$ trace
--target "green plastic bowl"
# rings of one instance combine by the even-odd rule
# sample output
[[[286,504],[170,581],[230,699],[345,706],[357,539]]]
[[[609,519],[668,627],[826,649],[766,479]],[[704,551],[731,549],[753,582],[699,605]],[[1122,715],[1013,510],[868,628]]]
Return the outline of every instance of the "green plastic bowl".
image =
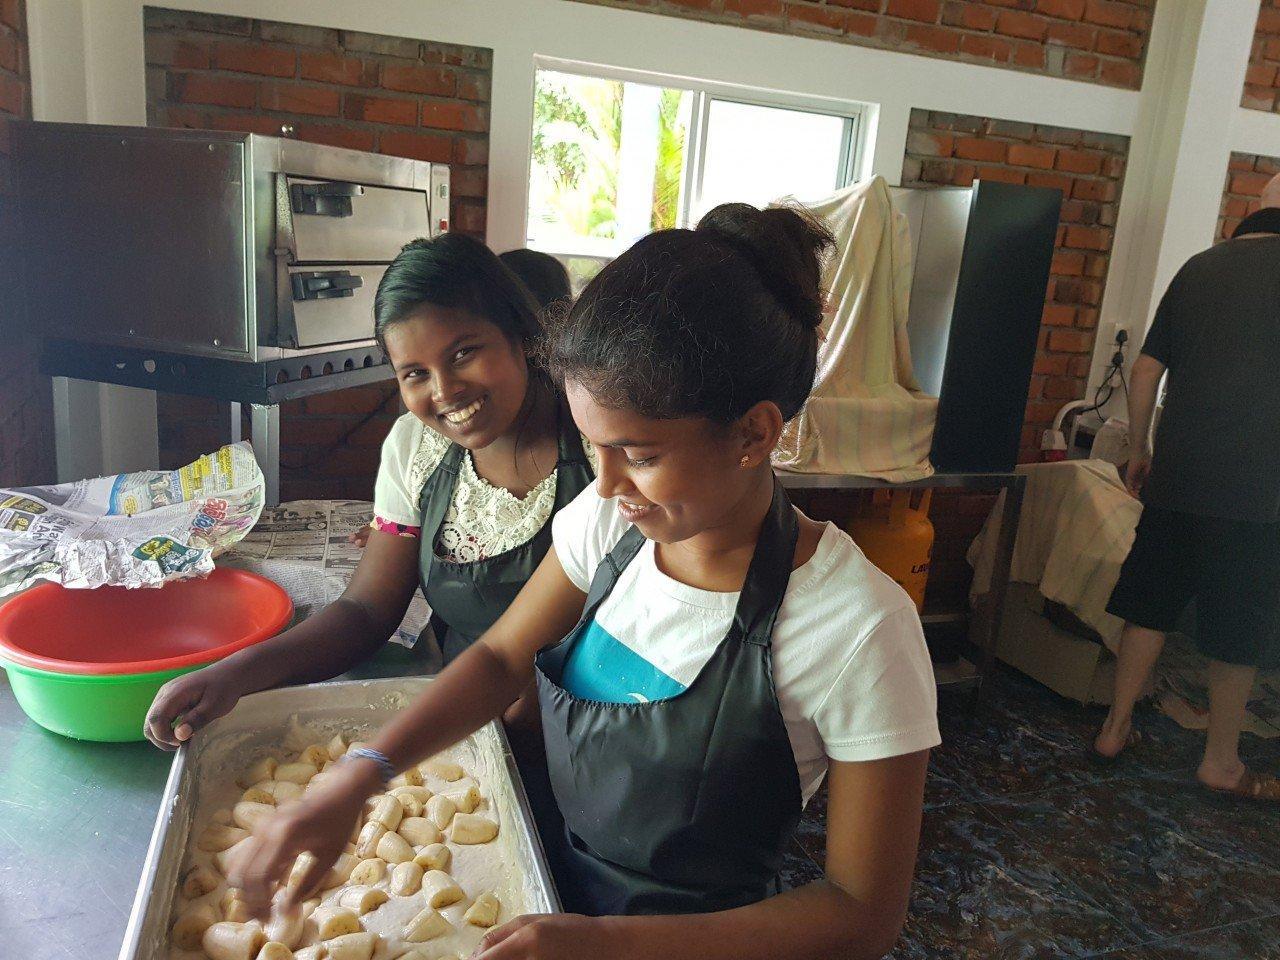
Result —
[[[8,662],[3,664],[16,699],[24,711],[33,721],[51,731],[71,738],[103,742],[128,742],[144,739],[143,726],[147,712],[159,688],[170,679],[198,668],[194,667],[134,674],[104,675],[77,675],[40,670]]]
[[[274,636],[289,623],[293,606],[286,592],[262,576],[231,568],[217,568],[206,578],[170,582],[157,589],[125,589],[118,586],[76,591],[54,584],[39,585],[0,606],[0,663],[7,671],[17,701],[32,720],[51,731],[76,739],[114,742],[143,740],[143,723],[156,692],[166,681]]]

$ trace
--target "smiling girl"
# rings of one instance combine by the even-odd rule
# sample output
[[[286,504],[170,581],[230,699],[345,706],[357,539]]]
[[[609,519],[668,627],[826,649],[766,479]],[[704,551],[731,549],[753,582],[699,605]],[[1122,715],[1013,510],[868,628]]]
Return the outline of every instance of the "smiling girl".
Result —
[[[432,625],[447,664],[496,621],[550,549],[552,516],[592,482],[592,449],[585,445],[549,375],[530,358],[542,334],[537,305],[516,278],[482,243],[457,233],[409,243],[385,272],[375,298],[375,334],[391,363],[407,413],[396,422],[384,444],[375,489],[373,529],[359,564],[344,594],[318,614],[275,637],[166,684],[155,696],[145,733],[156,745],[170,750],[234,706],[241,696],[276,686],[327,680],[373,656],[399,626],[414,591],[420,587],[433,611]]]
[[[813,383],[821,309],[820,258],[832,241],[824,229],[795,212],[733,204],[711,210],[695,231],[663,231],[641,241],[601,272],[548,337],[551,369],[562,379],[575,420],[599,452],[599,480],[554,520],[554,548],[503,617],[408,709],[298,804],[268,821],[231,872],[253,909],[264,910],[273,885],[303,850],[317,855],[315,880],[339,853],[365,801],[389,776],[460,739],[500,712],[506,699],[536,677],[551,780],[563,822],[553,831],[539,824],[566,914],[517,918],[487,935],[478,954],[486,960],[650,957],[755,960],[881,957],[893,946],[903,922],[916,855],[928,750],[939,742],[932,670],[913,602],[834,525],[813,522],[792,506],[771,471],[770,456],[785,422],[799,411]],[[826,776],[829,783],[826,877],[798,889],[784,889],[778,874],[804,805]]]

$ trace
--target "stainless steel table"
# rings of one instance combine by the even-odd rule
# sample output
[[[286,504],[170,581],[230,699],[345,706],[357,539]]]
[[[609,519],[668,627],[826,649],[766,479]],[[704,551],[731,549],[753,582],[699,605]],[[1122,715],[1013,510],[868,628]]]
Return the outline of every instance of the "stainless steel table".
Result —
[[[173,755],[145,743],[109,744],[71,740],[46,731],[25,716],[15,699],[6,675],[0,670],[0,957],[8,960],[112,960],[117,957]],[[390,645],[377,658],[344,679],[418,674],[413,653]]]

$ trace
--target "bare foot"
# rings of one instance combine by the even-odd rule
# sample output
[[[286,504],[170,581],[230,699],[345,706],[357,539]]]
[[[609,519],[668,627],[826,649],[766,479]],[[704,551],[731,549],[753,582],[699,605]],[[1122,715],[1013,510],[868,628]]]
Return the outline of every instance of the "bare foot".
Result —
[[[1197,771],[1196,777],[1199,782],[1212,789],[1219,790],[1234,790],[1240,785],[1246,774],[1247,770],[1246,765],[1238,759],[1232,764],[1215,764],[1203,760]]]
[[[1100,756],[1107,759],[1115,759],[1125,748],[1134,744],[1140,739],[1138,732],[1132,728],[1132,719],[1116,722],[1109,716],[1094,740],[1094,750]]]

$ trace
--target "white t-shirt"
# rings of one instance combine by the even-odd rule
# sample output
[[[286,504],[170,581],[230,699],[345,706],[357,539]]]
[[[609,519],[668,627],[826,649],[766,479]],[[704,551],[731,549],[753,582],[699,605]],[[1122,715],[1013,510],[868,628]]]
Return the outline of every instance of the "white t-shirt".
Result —
[[[913,603],[900,586],[869,562],[847,534],[828,523],[813,557],[793,572],[772,635],[774,681],[806,801],[818,789],[829,761],[866,761],[911,753],[939,745],[935,680],[920,621]],[[563,683],[574,694],[604,701],[651,700],[678,695],[693,681],[728,631],[740,595],[694,589],[663,574],[655,563],[653,542],[648,540],[624,571],[568,662]],[[601,499],[593,484],[553,518],[553,542],[560,562],[570,580],[585,593],[599,564],[628,528],[612,500]]]

